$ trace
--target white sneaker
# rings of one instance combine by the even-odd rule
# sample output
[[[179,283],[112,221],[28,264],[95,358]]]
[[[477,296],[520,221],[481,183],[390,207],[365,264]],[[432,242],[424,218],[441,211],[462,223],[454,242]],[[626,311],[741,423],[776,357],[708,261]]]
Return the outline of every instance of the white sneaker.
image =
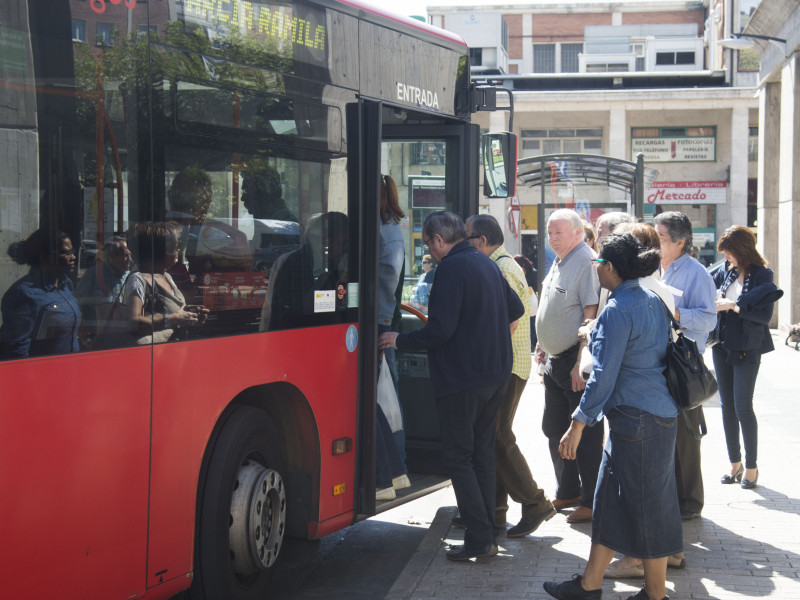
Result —
[[[403,474],[403,475],[396,477],[392,479],[392,483],[393,489],[398,490],[405,489],[411,487],[411,483],[409,478],[407,474]]]
[[[390,488],[378,489],[376,492],[376,501],[386,501],[395,499],[396,497],[395,489],[392,487],[388,487]]]

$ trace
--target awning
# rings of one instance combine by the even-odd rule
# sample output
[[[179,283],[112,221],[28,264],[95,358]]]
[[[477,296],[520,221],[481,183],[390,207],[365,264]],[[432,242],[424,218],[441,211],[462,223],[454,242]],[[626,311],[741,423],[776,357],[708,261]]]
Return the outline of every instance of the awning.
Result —
[[[552,154],[522,159],[518,161],[517,175],[519,184],[531,187],[562,183],[576,186],[597,185],[604,185],[625,191],[631,195],[632,204],[636,204],[635,192],[637,188],[637,173],[643,184],[639,189],[643,193],[657,177],[660,171],[630,161],[592,154]]]

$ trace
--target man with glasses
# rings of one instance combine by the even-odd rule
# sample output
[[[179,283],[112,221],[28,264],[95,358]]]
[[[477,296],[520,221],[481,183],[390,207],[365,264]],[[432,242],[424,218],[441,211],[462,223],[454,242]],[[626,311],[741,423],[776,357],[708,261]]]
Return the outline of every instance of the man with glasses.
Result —
[[[496,417],[512,367],[511,327],[524,313],[524,306],[493,262],[470,245],[462,219],[451,212],[436,212],[427,217],[423,226],[423,240],[438,265],[436,283],[430,297],[427,324],[421,329],[407,333],[386,332],[379,337],[379,347],[429,351],[431,381],[434,389],[442,441],[442,459],[451,479],[461,517],[465,526],[464,545],[453,547],[447,554],[448,559],[458,561],[495,556],[498,552],[494,529],[495,499],[495,477],[494,456]]]
[[[670,290],[675,298],[676,316],[687,337],[696,341],[700,353],[704,351],[708,334],[716,325],[716,288],[712,278],[698,261],[690,256],[693,240],[693,229],[688,216],[676,211],[669,211],[656,215],[654,224],[659,237],[662,258],[660,271],[662,281]],[[683,417],[679,420],[675,458],[675,466],[680,512],[683,521],[698,518],[704,506],[704,491],[701,468],[701,438],[705,431],[705,422],[702,407],[689,411],[683,411]]]
[[[112,318],[111,312],[115,303],[119,300],[132,263],[132,256],[127,245],[127,238],[123,235],[112,235],[104,245],[103,259],[87,269],[75,287],[75,292],[81,311],[84,330],[82,340],[83,344],[90,345],[99,327],[103,326],[107,320]]]
[[[545,401],[542,429],[549,441],[549,447],[556,477],[556,497],[553,504],[557,510],[577,505],[577,509],[566,519],[571,523],[590,521],[592,516],[593,497],[602,455],[603,423],[586,429],[579,444],[576,461],[565,461],[559,454],[558,448],[561,438],[570,425],[572,414],[579,404],[586,383],[581,376],[578,331],[584,321],[595,318],[599,299],[599,279],[591,261],[594,256],[592,249],[583,242],[584,233],[582,220],[575,210],[560,209],[553,212],[547,222],[548,242],[557,257],[543,283],[536,320],[538,342],[535,354],[536,363],[546,364],[543,379],[545,387]]]
[[[495,262],[503,276],[525,307],[525,313],[512,334],[513,360],[512,372],[497,417],[495,452],[495,464],[497,475],[495,519],[496,526],[505,528],[509,496],[522,505],[522,519],[507,531],[507,537],[523,537],[535,531],[541,524],[554,516],[557,512],[544,492],[536,483],[526,460],[519,448],[512,428],[516,411],[531,371],[530,298],[524,272],[503,246],[504,238],[503,233],[496,219],[489,215],[474,215],[467,220],[466,227],[469,241],[477,250]]]

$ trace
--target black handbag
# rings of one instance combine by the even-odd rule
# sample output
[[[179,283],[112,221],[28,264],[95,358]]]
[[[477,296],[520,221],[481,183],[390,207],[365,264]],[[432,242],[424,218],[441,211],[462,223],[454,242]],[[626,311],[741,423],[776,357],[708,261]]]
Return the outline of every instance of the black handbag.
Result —
[[[677,335],[674,341],[671,335],[667,346],[665,375],[669,392],[680,408],[684,410],[691,410],[699,407],[713,396],[718,390],[718,385],[714,375],[706,366],[695,341],[685,336],[681,330],[679,324],[662,301],[666,313]]]

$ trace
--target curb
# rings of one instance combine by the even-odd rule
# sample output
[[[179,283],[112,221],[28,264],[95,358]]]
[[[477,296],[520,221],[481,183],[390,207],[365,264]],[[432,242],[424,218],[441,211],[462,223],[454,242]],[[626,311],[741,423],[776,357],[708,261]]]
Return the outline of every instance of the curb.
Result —
[[[457,511],[457,507],[453,506],[439,508],[428,530],[412,556],[384,598],[384,600],[407,600],[411,598],[429,566],[436,556],[449,529],[453,518]]]

